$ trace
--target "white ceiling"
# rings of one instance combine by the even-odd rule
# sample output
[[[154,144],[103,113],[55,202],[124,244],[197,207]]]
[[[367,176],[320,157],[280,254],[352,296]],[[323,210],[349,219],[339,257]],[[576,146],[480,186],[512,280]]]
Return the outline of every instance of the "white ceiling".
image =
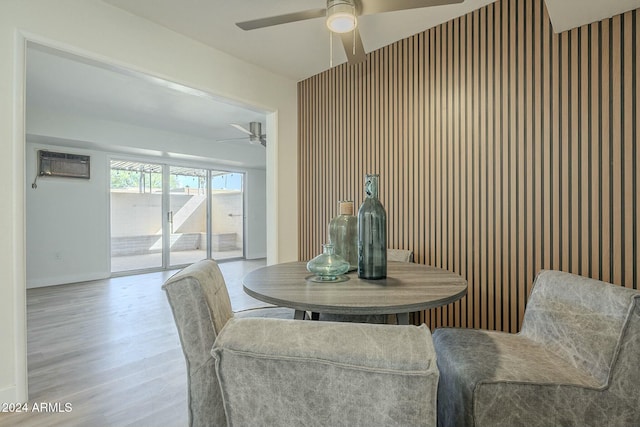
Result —
[[[138,73],[128,71],[45,48],[30,43],[27,56],[28,70],[28,103],[42,107],[77,112],[80,102],[83,114],[107,120],[129,123],[145,127],[174,131],[210,139],[224,136],[225,138],[240,137],[244,135],[229,125],[237,122],[247,128],[250,121],[264,122],[266,113],[231,104],[230,101],[216,99],[208,94]]]
[[[330,63],[330,37],[323,18],[319,18],[250,31],[241,30],[234,23],[248,20],[325,7],[327,0],[206,0],[102,0],[108,3],[225,52],[279,74],[299,81],[329,69]],[[358,25],[366,52],[370,52],[491,3],[496,0],[467,0],[458,4],[400,11],[358,17]],[[339,38],[334,39],[334,66],[347,61]]]
[[[245,32],[236,26],[236,22],[325,7],[327,0],[274,0],[270,1],[250,0],[102,0],[108,3],[237,57],[298,81],[327,70],[330,63],[329,33],[326,28],[324,19],[319,18]],[[477,9],[496,0],[466,0],[462,3],[363,16],[358,18],[358,25],[366,52],[370,52]],[[545,0],[555,31],[559,32],[599,20],[640,7],[640,0]],[[334,66],[347,61],[340,42],[337,38],[334,42]]]
[[[27,129],[33,111],[70,115],[81,118],[126,124],[138,127],[188,136],[183,141],[197,141],[219,147],[218,152],[237,150],[245,151],[242,155],[232,156],[243,160],[240,165],[236,160],[235,165],[252,168],[265,168],[266,153],[262,146],[249,144],[246,134],[229,125],[235,123],[247,128],[252,121],[260,122],[264,133],[267,113],[217,98],[209,94],[139,73],[115,67],[38,45],[29,42],[27,50]],[[236,138],[242,139],[223,142],[218,141]],[[47,140],[38,138],[39,143]],[[110,149],[104,146],[95,148]]]
[[[216,140],[245,136],[228,124],[238,123],[248,127],[249,121],[258,121],[265,125],[265,112],[234,104],[204,93],[131,71],[119,69],[110,66],[34,45],[29,45],[27,60],[27,107],[45,111],[57,111],[193,136],[215,144]],[[101,0],[106,3],[147,19],[220,50],[297,81],[327,70],[329,66],[329,35],[323,19],[315,19],[246,32],[235,26],[236,22],[310,9],[325,7],[325,0],[225,0]],[[464,3],[359,17],[359,25],[365,50],[369,52],[420,32],[493,2],[495,0],[465,0]],[[545,0],[555,31],[562,31],[640,7],[640,0]],[[263,147],[246,144],[252,151],[246,157],[245,167],[264,167],[265,154]],[[337,38],[334,43],[334,66],[346,60],[340,42]],[[240,150],[250,149],[240,146]]]
[[[640,7],[640,0],[545,0],[554,31],[559,33],[580,26],[605,19]]]

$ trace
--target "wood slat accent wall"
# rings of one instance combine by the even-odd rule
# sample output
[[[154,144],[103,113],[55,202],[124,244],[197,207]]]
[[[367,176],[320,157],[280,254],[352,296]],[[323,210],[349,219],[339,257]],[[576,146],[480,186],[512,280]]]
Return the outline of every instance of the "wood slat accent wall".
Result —
[[[640,233],[638,225],[640,82],[637,77],[640,66],[640,10],[555,35],[542,0],[504,0],[369,54],[367,62],[356,66],[341,65],[299,83],[299,168],[300,260],[307,260],[318,254],[327,238],[328,221],[337,213],[337,200],[353,199],[358,207],[363,199],[364,173],[381,174],[381,200],[387,210],[389,247],[413,249],[416,261],[458,272],[469,281],[468,295],[458,303],[417,316],[431,326],[451,325],[518,332],[535,273],[542,269],[559,269],[637,289]]]

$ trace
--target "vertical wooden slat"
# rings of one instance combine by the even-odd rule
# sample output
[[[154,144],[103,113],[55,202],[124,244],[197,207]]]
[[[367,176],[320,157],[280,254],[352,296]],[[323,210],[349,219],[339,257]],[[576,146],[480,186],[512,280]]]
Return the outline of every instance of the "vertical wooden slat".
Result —
[[[480,147],[479,152],[480,191],[478,195],[480,200],[480,221],[483,226],[479,226],[480,243],[479,247],[480,253],[480,294],[479,292],[481,325],[482,328],[488,328],[489,314],[488,310],[490,294],[489,293],[488,275],[489,253],[487,234],[490,233],[491,222],[487,216],[488,206],[489,201],[488,196],[488,191],[487,152],[488,148],[487,133],[487,109],[488,105],[487,98],[487,90],[488,86],[486,41],[487,29],[487,15],[489,12],[489,8],[484,8],[480,10],[480,50],[479,73],[480,79],[479,112],[480,122],[478,127]]]
[[[516,141],[516,158],[513,163],[511,179],[513,184],[514,176],[517,183],[515,187],[517,194],[517,204],[514,208],[515,214],[516,231],[512,235],[512,240],[515,244],[516,250],[512,252],[511,264],[516,266],[516,275],[510,284],[513,296],[513,302],[512,319],[509,330],[519,330],[520,321],[524,304],[524,295],[526,291],[527,266],[525,249],[527,245],[526,225],[527,221],[526,190],[527,173],[529,163],[525,160],[527,144],[527,132],[526,128],[530,128],[531,122],[527,120],[527,107],[528,95],[526,90],[528,77],[525,57],[530,56],[528,41],[528,30],[531,26],[527,24],[526,14],[529,6],[524,2],[513,0],[517,5],[517,10],[512,6],[513,14],[517,15],[512,20],[512,26],[518,26],[518,36],[517,51],[511,51],[511,62],[516,62],[512,59],[517,57],[517,72],[514,78],[519,83],[516,95],[518,115]]]
[[[427,238],[429,242],[428,264],[437,265],[436,254],[438,249],[436,230],[438,226],[438,220],[435,215],[436,210],[435,206],[436,196],[438,190],[436,186],[436,173],[435,171],[436,159],[435,151],[436,147],[436,129],[438,128],[436,114],[437,107],[436,82],[437,73],[436,64],[436,59],[438,55],[436,51],[436,31],[434,29],[429,32],[429,88],[428,92],[429,102],[429,133],[428,154],[429,176],[428,174],[429,198],[427,207],[428,213],[428,217],[429,229]],[[429,325],[432,326],[436,324],[435,318],[436,318],[435,310],[430,310],[429,315]]]
[[[571,145],[569,126],[571,119],[569,107],[571,103],[571,89],[569,73],[571,66],[571,61],[565,61],[560,72],[561,94],[561,111],[559,127],[561,128],[560,137],[562,164],[560,189],[562,206],[561,213],[562,216],[561,227],[562,244],[560,258],[560,268],[565,271],[571,271],[570,259],[571,249],[570,232],[572,221],[571,217],[573,202],[570,198],[570,173],[572,161],[572,157],[570,149]],[[570,46],[571,41],[570,32],[564,32],[561,36],[561,58],[569,58]]]
[[[530,290],[531,283],[535,274],[534,265],[535,244],[533,235],[534,231],[535,199],[535,192],[533,183],[534,167],[533,152],[535,123],[534,118],[534,79],[535,27],[534,12],[536,8],[534,2],[527,2],[525,11],[524,20],[526,26],[525,69],[526,90],[525,97],[526,118],[525,151],[524,161],[521,167],[525,168],[524,180],[525,202],[523,216],[525,220],[525,227],[526,233],[525,237],[524,268],[525,274],[519,301],[519,320],[523,319],[524,311]]]
[[[612,260],[618,260],[612,264],[613,270],[612,282],[618,284],[622,283],[622,267],[624,258],[621,251],[623,242],[622,228],[623,224],[622,209],[622,195],[620,190],[622,185],[622,135],[622,116],[621,112],[622,102],[622,71],[621,62],[624,57],[620,53],[621,39],[621,15],[613,17],[611,32],[612,43],[611,84],[611,116],[612,120],[611,125],[611,167],[612,179],[611,196],[612,210],[611,214],[612,236]]]
[[[487,211],[488,237],[487,241],[488,255],[487,275],[488,305],[487,315],[489,319],[488,324],[489,329],[496,329],[501,321],[500,310],[497,310],[498,290],[500,279],[500,271],[497,267],[496,241],[500,241],[500,223],[501,219],[500,212],[496,207],[500,192],[497,180],[497,170],[501,161],[496,146],[496,140],[500,107],[497,100],[498,94],[500,66],[497,62],[500,56],[500,52],[497,45],[496,25],[499,21],[499,7],[494,3],[489,9],[487,24],[487,106],[491,105],[495,108],[487,108],[487,152],[488,196]]]
[[[550,254],[551,262],[546,267],[558,270],[561,268],[561,260],[560,251],[562,239],[560,232],[561,226],[560,173],[561,173],[560,150],[561,145],[560,140],[560,129],[561,117],[560,100],[561,64],[559,34],[553,33],[551,37],[550,80],[551,78],[551,116],[549,124],[551,136],[549,150],[550,164],[550,184],[549,182],[550,193],[548,199],[550,203],[550,211],[551,217],[548,226],[550,234],[550,238],[547,242],[547,250]]]
[[[635,17],[634,35],[635,39],[635,50],[632,51],[632,57],[635,58],[634,80],[635,90],[634,108],[635,112],[634,127],[634,148],[635,152],[634,161],[635,185],[634,190],[634,201],[633,206],[634,212],[633,216],[634,220],[634,250],[635,254],[634,259],[634,274],[633,289],[639,289],[640,273],[639,274],[640,267],[640,227],[638,224],[638,216],[639,212],[638,205],[640,201],[638,199],[638,193],[640,190],[640,149],[638,146],[638,139],[640,135],[640,82],[637,75],[640,70],[640,10],[634,11]]]
[[[460,148],[459,152],[460,166],[460,210],[459,215],[460,251],[460,274],[464,277],[469,277],[467,247],[468,241],[467,236],[469,231],[468,226],[467,209],[468,203],[467,180],[469,174],[467,168],[467,156],[469,143],[467,129],[467,104],[465,100],[467,99],[467,69],[468,65],[467,60],[467,17],[463,16],[460,20],[459,57],[460,64],[458,72],[459,80],[458,107],[458,112],[460,116],[459,126],[460,138]],[[469,327],[469,296],[468,294],[461,300],[461,318],[459,327]]]
[[[508,54],[509,41],[511,37],[508,21],[509,17],[509,1],[505,0],[496,5],[494,44],[495,44],[495,64],[497,80],[496,87],[496,102],[497,112],[495,132],[496,146],[496,201],[495,206],[497,231],[495,246],[495,313],[495,330],[506,330],[510,310],[508,294],[509,272],[509,264],[507,254],[509,247],[509,195],[508,165],[511,152],[511,146],[505,142],[509,140],[509,126],[510,114],[508,101],[505,95],[510,90],[509,81],[509,67],[506,61]]]
[[[590,152],[589,135],[590,137],[589,102],[589,89],[590,85],[589,74],[589,40],[588,27],[584,26],[579,30],[580,44],[580,116],[581,120],[580,135],[580,147],[581,151],[580,164],[580,178],[581,182],[580,193],[581,202],[580,209],[580,219],[581,223],[580,240],[580,255],[581,263],[578,274],[587,276],[591,275],[590,263],[591,259],[590,254],[590,238],[591,225],[589,221],[590,205],[589,170]]]
[[[480,203],[481,195],[480,156],[482,141],[481,135],[482,131],[480,124],[480,92],[481,82],[480,55],[480,11],[473,12],[473,33],[472,37],[473,43],[473,53],[472,82],[473,89],[472,100],[473,101],[471,114],[473,118],[473,124],[472,128],[473,134],[472,171],[473,193],[473,255],[474,274],[472,280],[473,292],[474,296],[473,303],[473,314],[474,320],[473,327],[477,328],[481,327],[483,323],[481,317],[482,288],[481,275],[484,270],[481,262],[482,256],[480,225],[482,216]]]
[[[610,149],[610,113],[609,109],[610,95],[610,86],[609,82],[611,77],[609,67],[611,53],[609,47],[609,21],[605,20],[602,24],[600,47],[601,51],[600,73],[601,77],[601,87],[600,108],[599,117],[601,117],[600,154],[602,159],[600,165],[601,170],[600,193],[601,226],[599,230],[601,238],[601,259],[600,259],[602,275],[602,280],[609,282],[612,278],[611,274],[610,261],[612,256],[610,234],[610,210],[611,206],[610,201]]]
[[[577,274],[579,270],[580,234],[579,223],[579,197],[580,193],[579,182],[579,165],[578,161],[579,157],[580,136],[579,129],[579,116],[580,108],[578,96],[579,82],[579,73],[578,60],[579,56],[578,33],[578,29],[573,29],[570,33],[570,100],[570,116],[569,120],[570,142],[570,160],[569,164],[570,172],[570,202],[569,209],[571,218],[569,234],[571,243],[570,248],[570,267],[569,271]]]
[[[423,32],[420,36],[421,45],[423,50],[419,63],[419,80],[421,85],[418,102],[421,121],[418,128],[419,131],[417,157],[419,162],[417,168],[418,173],[417,198],[416,206],[418,213],[418,235],[417,246],[413,248],[416,262],[422,263],[426,263],[426,257],[427,241],[426,234],[428,227],[426,222],[427,200],[427,187],[425,179],[425,170],[427,165],[426,156],[427,135],[426,122],[423,118],[427,118],[427,83],[426,70],[427,66],[425,62],[428,55],[428,46],[426,36]]]
[[[599,68],[600,60],[599,35],[599,23],[594,23],[590,25],[591,37],[591,60],[590,64],[591,78],[591,107],[590,116],[592,124],[591,127],[591,147],[592,159],[591,163],[588,167],[591,173],[591,205],[590,209],[592,218],[591,225],[591,241],[586,243],[591,249],[592,257],[591,264],[592,270],[591,274],[593,278],[602,279],[600,264],[601,251],[600,248],[600,234],[597,232],[601,225],[600,220],[600,197],[601,191],[600,187],[601,177],[599,164],[601,160],[600,139],[600,121],[598,120],[600,108],[600,72]]]
[[[516,46],[519,41],[515,19],[518,3],[514,1],[505,1],[505,7],[503,7],[503,51],[502,55],[503,73],[507,75],[503,89],[503,118],[505,122],[503,126],[502,146],[506,152],[503,164],[503,193],[507,196],[503,200],[503,210],[508,215],[502,244],[503,281],[502,286],[502,307],[507,307],[504,314],[501,330],[508,331],[515,327],[517,308],[515,297],[516,292],[511,285],[517,283],[517,266],[518,262],[517,251],[517,207],[518,203],[517,192],[518,181],[516,173],[516,162],[519,143],[510,144],[506,141],[518,141],[518,129],[517,125],[518,113],[518,106],[517,99],[519,99],[516,73],[519,63],[516,54]],[[509,95],[514,94],[513,100]]]
[[[543,252],[542,242],[543,230],[542,226],[543,222],[542,178],[544,173],[542,167],[542,132],[542,109],[540,104],[542,99],[542,87],[543,77],[541,76],[542,70],[543,41],[541,32],[542,26],[542,19],[541,15],[542,3],[539,1],[534,2],[533,21],[533,60],[532,64],[533,70],[534,93],[532,94],[533,124],[533,133],[531,142],[533,147],[532,158],[532,162],[534,166],[532,179],[533,193],[533,199],[532,203],[533,217],[532,237],[533,253],[532,264],[534,273],[543,268],[543,264],[542,260]]]
[[[433,85],[434,109],[434,120],[433,161],[433,169],[434,193],[432,210],[435,221],[434,233],[435,237],[435,266],[442,267],[442,227],[443,221],[441,199],[442,201],[442,190],[441,188],[442,176],[441,140],[442,136],[442,93],[441,89],[442,75],[442,38],[441,40],[442,26],[435,27],[434,35],[433,70],[435,74]]]
[[[622,196],[623,206],[623,228],[624,244],[621,250],[624,261],[622,285],[633,288],[634,262],[633,227],[634,222],[633,211],[634,190],[633,181],[633,150],[634,146],[633,133],[633,61],[634,55],[624,56],[623,83],[622,91],[624,95],[622,125],[623,135],[623,167],[624,173],[622,180],[624,186]],[[632,12],[623,14],[624,24],[624,35],[623,52],[633,52]]]
[[[475,292],[475,273],[477,264],[474,261],[475,254],[474,249],[474,231],[475,215],[477,212],[474,208],[474,177],[473,172],[474,134],[473,102],[474,84],[473,80],[474,66],[474,54],[473,43],[474,29],[473,24],[475,15],[470,15],[466,17],[466,37],[465,42],[466,48],[465,89],[466,87],[465,112],[466,172],[466,203],[467,207],[466,214],[466,231],[467,235],[465,247],[466,249],[466,258],[467,272],[466,276],[468,284],[467,299],[467,327],[473,327],[478,324],[475,319],[476,314],[474,304],[477,299]]]
[[[318,254],[338,199],[353,198],[357,207],[363,200],[363,174],[377,171],[381,176],[381,193],[389,218],[389,246],[413,249],[416,262],[440,266],[464,275],[469,284],[468,294],[460,302],[416,316],[415,322],[426,322],[432,327],[447,325],[518,331],[535,274],[542,268],[559,268],[637,289],[639,252],[638,202],[640,147],[638,139],[640,87],[636,75],[640,65],[639,11],[635,11],[560,34],[553,33],[543,0],[500,0],[471,13],[371,53],[365,63],[354,66],[344,64],[298,83],[299,147],[299,259],[307,259]]]
[[[386,172],[392,170],[394,164],[402,164],[400,158],[400,146],[401,142],[399,133],[400,123],[402,119],[400,111],[400,76],[402,65],[402,59],[399,54],[401,47],[401,42],[390,46],[392,54],[391,68],[392,80],[392,84],[390,88],[390,97],[392,100],[393,112],[391,116],[390,125],[391,131],[390,136],[393,143],[389,151],[387,166],[382,177],[385,184],[384,201],[389,216],[388,227],[392,243],[398,232],[399,220],[399,191],[396,185],[397,180],[396,175],[401,175],[402,171],[398,170],[394,175]]]
[[[456,118],[453,112],[454,108],[453,99],[456,85],[455,78],[455,72],[456,66],[453,55],[454,43],[454,27],[453,22],[448,22],[447,27],[447,106],[446,110],[447,114],[447,136],[446,140],[447,152],[447,168],[446,175],[448,176],[447,185],[447,242],[447,258],[446,269],[459,271],[459,267],[456,265],[454,251],[457,247],[457,241],[454,229],[456,222],[455,196],[454,189],[458,174],[455,170],[454,163],[455,151],[453,135]],[[447,324],[454,325],[456,322],[455,318],[456,308],[455,304],[450,304],[447,308]]]
[[[552,105],[551,96],[552,72],[551,64],[552,58],[551,31],[548,13],[545,5],[543,5],[542,21],[542,55],[541,59],[542,73],[542,91],[541,106],[542,124],[541,157],[542,165],[541,188],[542,217],[541,228],[538,232],[541,234],[542,268],[548,269],[552,267],[552,211],[551,211],[553,192],[551,185],[552,168],[551,161],[551,137],[552,133],[551,118]]]

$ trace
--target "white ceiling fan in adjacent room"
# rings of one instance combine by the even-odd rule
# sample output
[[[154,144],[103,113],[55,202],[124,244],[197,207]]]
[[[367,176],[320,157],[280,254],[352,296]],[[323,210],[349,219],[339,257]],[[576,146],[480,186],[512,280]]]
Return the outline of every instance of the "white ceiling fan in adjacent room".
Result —
[[[255,145],[261,145],[266,148],[266,134],[262,134],[262,124],[259,122],[249,122],[249,129],[238,124],[231,124],[229,125],[244,133],[248,135],[247,136],[236,138],[229,138],[216,141],[219,142],[247,141]]]
[[[369,15],[404,10],[461,3],[465,0],[327,0],[326,8],[313,9],[236,23],[237,26],[246,31],[317,18],[326,18],[326,24],[330,32],[340,36],[349,64],[355,64],[366,60],[366,53],[358,29],[358,16]]]

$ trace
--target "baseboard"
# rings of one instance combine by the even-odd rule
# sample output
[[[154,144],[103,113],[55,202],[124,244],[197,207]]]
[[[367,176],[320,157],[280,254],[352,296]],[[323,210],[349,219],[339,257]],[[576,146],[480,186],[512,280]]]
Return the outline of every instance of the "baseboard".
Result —
[[[265,253],[258,253],[246,254],[248,255],[244,258],[248,260],[262,259],[267,257],[266,251]]]
[[[22,402],[18,402],[17,397],[17,390],[16,386],[13,386],[9,387],[0,389],[0,404],[5,403],[24,403]]]
[[[51,278],[31,279],[27,279],[26,285],[27,289],[51,286],[97,280],[109,278],[111,275],[101,272],[99,273],[93,273],[78,275],[70,275]]]

